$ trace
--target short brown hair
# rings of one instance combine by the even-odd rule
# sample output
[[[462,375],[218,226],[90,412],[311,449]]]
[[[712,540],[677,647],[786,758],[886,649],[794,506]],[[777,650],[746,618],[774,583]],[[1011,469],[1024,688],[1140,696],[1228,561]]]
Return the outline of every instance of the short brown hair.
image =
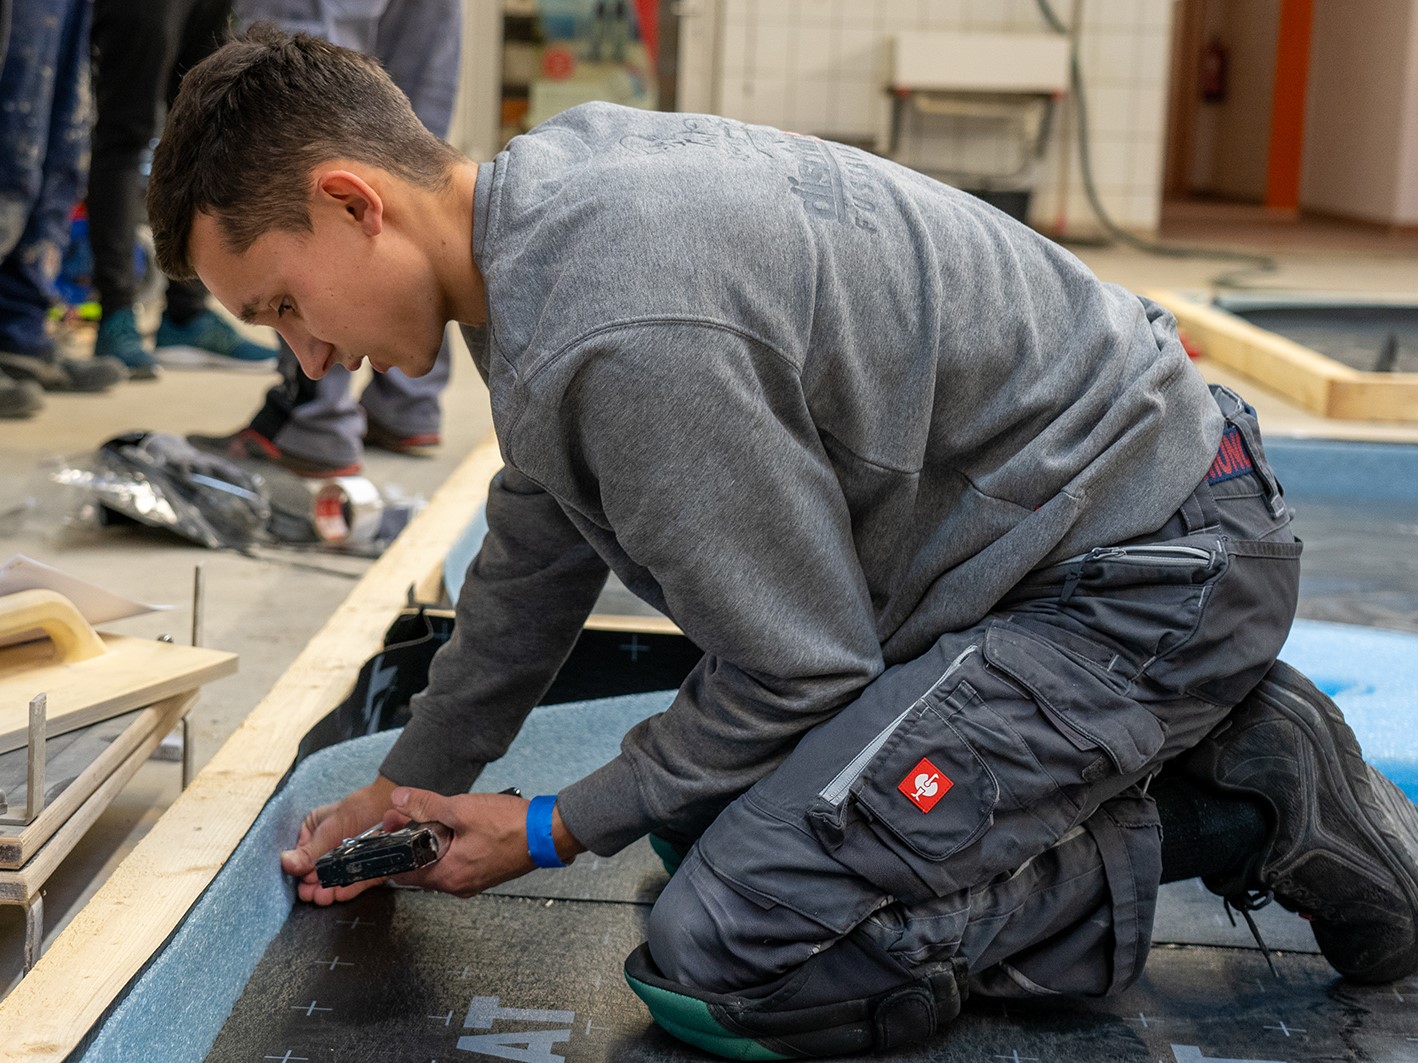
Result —
[[[310,232],[310,173],[319,163],[340,158],[375,165],[423,187],[445,187],[456,163],[465,157],[426,129],[415,115],[406,96],[372,58],[305,34],[289,35],[267,24],[258,24],[214,52],[185,75],[153,159],[147,204],[159,265],[170,277],[194,277],[189,248],[190,229],[198,212],[212,214],[229,249],[240,255],[267,231]]]

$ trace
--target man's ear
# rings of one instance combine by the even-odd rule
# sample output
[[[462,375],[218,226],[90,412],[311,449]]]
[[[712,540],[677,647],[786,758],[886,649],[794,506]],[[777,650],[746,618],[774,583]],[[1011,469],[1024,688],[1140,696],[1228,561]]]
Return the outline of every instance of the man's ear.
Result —
[[[360,225],[365,235],[373,236],[381,232],[383,225],[383,201],[378,192],[360,176],[348,170],[327,170],[316,175],[316,195],[317,205],[333,206]]]

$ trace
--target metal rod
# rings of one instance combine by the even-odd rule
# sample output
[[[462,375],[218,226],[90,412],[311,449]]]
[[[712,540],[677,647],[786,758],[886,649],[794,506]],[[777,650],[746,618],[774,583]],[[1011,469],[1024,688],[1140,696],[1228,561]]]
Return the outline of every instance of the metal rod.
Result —
[[[204,637],[203,624],[205,583],[204,576],[204,563],[198,563],[194,569],[191,644],[196,647],[201,645]],[[188,713],[184,713],[180,722],[182,748],[181,753],[181,787],[184,792],[194,774],[195,760],[192,740],[193,730],[190,724]]]
[[[31,822],[42,812],[45,802],[45,760],[47,695],[41,692],[30,701],[27,750],[27,789],[25,821]]]
[[[185,712],[181,719],[180,724],[182,746],[181,757],[181,789],[185,791],[192,777],[194,764],[194,755],[192,741],[192,731],[188,715]]]
[[[204,567],[202,563],[198,563],[194,570],[191,645],[195,647],[202,645],[203,639]]]

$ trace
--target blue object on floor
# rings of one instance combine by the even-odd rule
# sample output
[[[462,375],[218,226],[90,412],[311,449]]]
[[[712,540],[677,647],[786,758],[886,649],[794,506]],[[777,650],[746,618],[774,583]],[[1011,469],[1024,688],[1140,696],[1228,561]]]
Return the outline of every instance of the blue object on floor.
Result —
[[[1418,634],[1320,621],[1297,620],[1280,655],[1312,680],[1339,705],[1360,742],[1367,760],[1397,784],[1413,801],[1418,802],[1418,669]]]

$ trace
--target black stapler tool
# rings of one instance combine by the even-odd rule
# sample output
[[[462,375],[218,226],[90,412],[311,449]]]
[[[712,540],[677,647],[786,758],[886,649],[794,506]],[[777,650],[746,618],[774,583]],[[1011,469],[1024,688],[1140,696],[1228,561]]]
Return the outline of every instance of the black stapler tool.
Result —
[[[322,887],[346,886],[359,881],[396,875],[428,866],[439,859],[452,840],[452,832],[445,825],[435,822],[411,822],[401,829],[387,832],[377,825],[352,838],[345,839],[340,845],[316,860],[316,873]]]

